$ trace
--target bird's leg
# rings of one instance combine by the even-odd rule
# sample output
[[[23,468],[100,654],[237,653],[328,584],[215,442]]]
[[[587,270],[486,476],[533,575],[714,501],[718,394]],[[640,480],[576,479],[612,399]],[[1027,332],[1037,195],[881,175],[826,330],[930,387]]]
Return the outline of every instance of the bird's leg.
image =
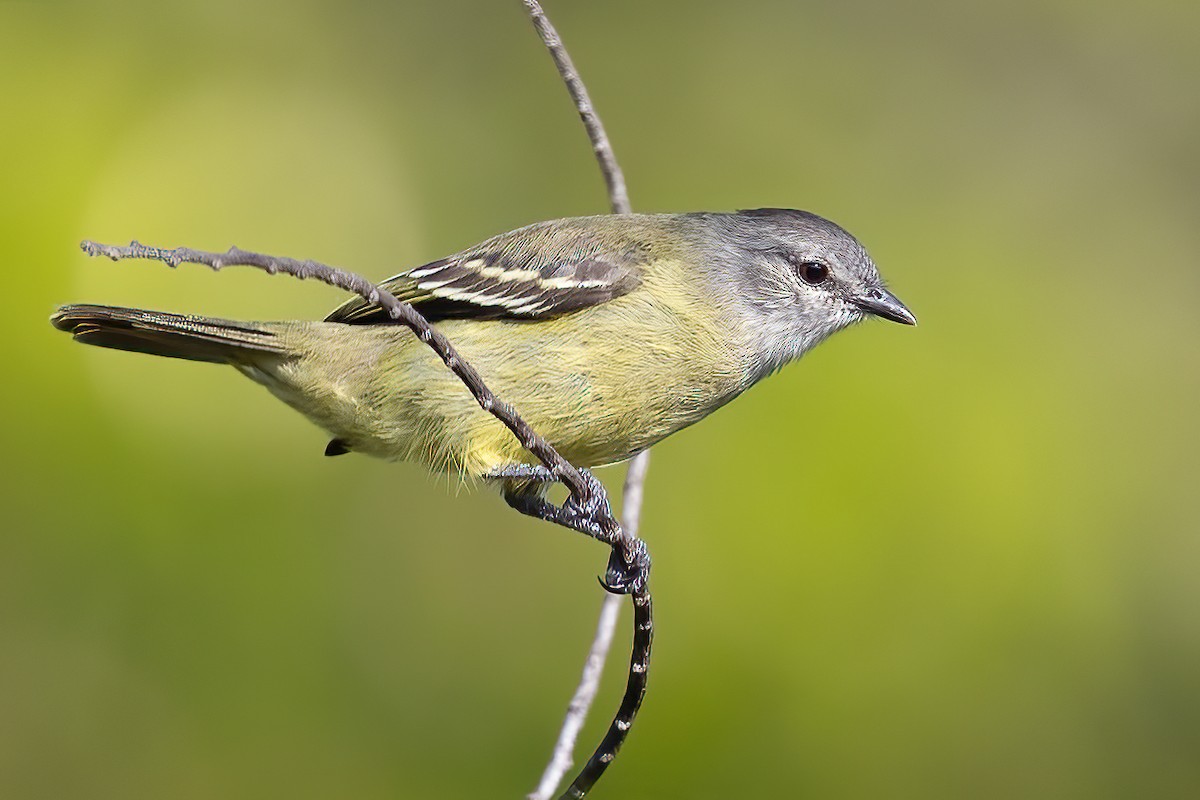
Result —
[[[560,507],[545,499],[546,485],[559,481],[549,469],[541,465],[514,464],[492,471],[486,478],[503,481],[502,494],[508,505],[523,514],[569,528],[609,545],[612,551],[602,584],[606,590],[619,594],[638,592],[646,587],[651,563],[647,548],[641,540],[624,536],[611,511],[604,487],[588,470],[579,469],[587,488],[583,498],[572,493]]]

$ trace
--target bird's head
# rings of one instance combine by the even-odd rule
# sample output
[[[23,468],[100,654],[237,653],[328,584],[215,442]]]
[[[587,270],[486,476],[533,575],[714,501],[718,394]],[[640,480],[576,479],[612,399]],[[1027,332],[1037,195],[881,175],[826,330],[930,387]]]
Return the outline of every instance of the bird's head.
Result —
[[[721,268],[735,284],[725,288],[735,293],[747,314],[748,329],[768,373],[799,356],[835,332],[871,316],[915,326],[915,316],[884,285],[876,267],[863,246],[840,226],[809,212],[786,209],[759,209],[707,217],[717,226]]]

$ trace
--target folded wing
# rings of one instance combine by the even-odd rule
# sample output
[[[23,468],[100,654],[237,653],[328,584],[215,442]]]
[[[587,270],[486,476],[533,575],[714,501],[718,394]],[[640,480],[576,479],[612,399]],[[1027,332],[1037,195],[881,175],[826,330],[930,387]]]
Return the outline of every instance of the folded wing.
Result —
[[[640,283],[641,266],[650,258],[647,245],[611,226],[589,225],[590,218],[536,224],[490,239],[468,250],[397,275],[380,284],[400,299],[414,304],[431,321],[450,318],[517,318],[536,319],[557,316],[606,302],[629,292]],[[381,308],[357,297],[335,310],[326,321],[359,324],[387,323],[393,321]]]

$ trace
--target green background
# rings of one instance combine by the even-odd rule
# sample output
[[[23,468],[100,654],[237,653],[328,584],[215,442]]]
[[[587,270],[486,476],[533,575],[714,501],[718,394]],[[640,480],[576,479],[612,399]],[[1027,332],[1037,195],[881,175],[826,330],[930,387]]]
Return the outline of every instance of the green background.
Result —
[[[858,235],[922,325],[865,324],[836,338],[708,420],[655,448],[643,525],[653,553],[659,628],[647,707],[596,798],[1188,798],[1200,796],[1200,527],[1197,523],[1200,242],[1200,4],[1179,2],[656,2],[551,0],[548,5],[608,125],[637,209],[653,211],[795,206],[833,217]],[[88,260],[76,248],[82,238],[222,249],[230,245],[323,260],[381,277],[535,219],[605,211],[603,186],[569,102],[518,2],[184,4],[0,3],[0,240],[4,285],[0,574],[0,796],[7,798],[519,798],[536,783],[581,664],[600,601],[601,547],[510,513],[495,495],[364,457],[321,458],[324,435],[232,370],[78,347],[45,322],[56,303],[89,300],[245,318],[317,317],[344,299],[332,289],[254,273]],[[627,623],[583,746],[591,749],[617,700]]]

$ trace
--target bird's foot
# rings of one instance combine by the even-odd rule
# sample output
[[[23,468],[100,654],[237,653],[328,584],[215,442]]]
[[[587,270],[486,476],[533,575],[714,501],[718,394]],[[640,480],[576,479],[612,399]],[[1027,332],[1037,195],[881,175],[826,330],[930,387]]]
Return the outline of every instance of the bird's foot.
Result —
[[[633,539],[613,545],[605,575],[601,582],[606,591],[615,594],[639,594],[645,591],[648,583],[651,560],[648,549],[641,539]]]
[[[601,482],[587,469],[578,470],[585,487],[579,495],[572,493],[560,507],[543,498],[543,484],[557,481],[556,476],[544,466],[515,464],[492,472],[487,477],[506,481],[504,496],[509,505],[524,514],[567,527],[609,545],[613,550],[601,583],[607,591],[618,594],[640,593],[646,588],[651,561],[646,545],[639,539],[626,537],[612,513],[607,494]]]

